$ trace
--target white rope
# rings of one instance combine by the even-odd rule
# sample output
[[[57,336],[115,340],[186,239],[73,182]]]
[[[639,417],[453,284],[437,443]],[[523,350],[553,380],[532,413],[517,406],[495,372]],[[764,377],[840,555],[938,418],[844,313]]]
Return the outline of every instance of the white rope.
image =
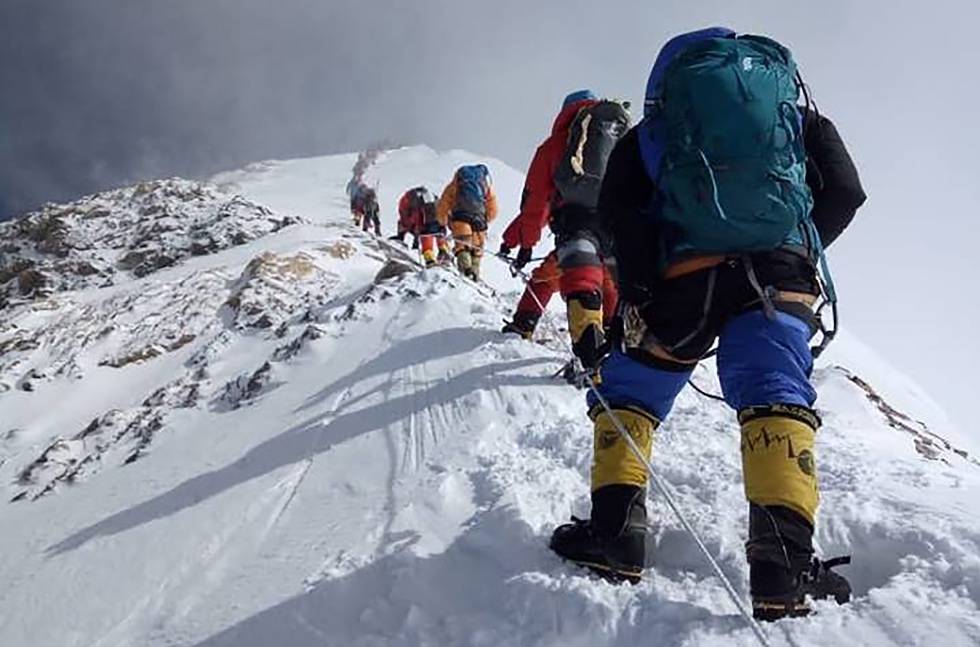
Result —
[[[621,421],[602,394],[598,390],[589,372],[584,372],[589,391],[597,398],[600,404],[610,417],[615,427],[637,459],[643,464],[651,480],[682,526],[693,539],[700,550],[723,585],[729,596],[755,635],[761,645],[770,647],[769,641],[758,622],[754,619],[738,595],[734,587],[706,546],[700,536],[685,516],[669,491],[667,481],[657,474]],[[544,315],[546,309],[531,287],[529,278],[523,271],[516,269],[511,264],[511,269],[515,276],[519,276]],[[553,323],[548,321],[557,337],[563,340],[567,350],[575,357],[570,343],[561,333]],[[580,369],[582,364],[575,358],[574,362]],[[503,261],[505,257],[495,254],[493,255]]]

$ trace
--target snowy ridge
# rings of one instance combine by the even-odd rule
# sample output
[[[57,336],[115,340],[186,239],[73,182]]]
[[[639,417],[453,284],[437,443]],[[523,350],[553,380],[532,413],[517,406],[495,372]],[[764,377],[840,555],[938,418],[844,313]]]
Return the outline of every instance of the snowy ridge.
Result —
[[[344,192],[354,155],[257,164],[216,178],[215,195],[243,195],[277,219],[301,223],[105,288],[68,291],[7,313],[0,341],[35,339],[0,376],[13,387],[0,394],[0,484],[6,495],[0,511],[0,645],[58,646],[473,645],[754,645],[754,638],[662,501],[651,497],[650,571],[638,586],[612,586],[559,561],[545,546],[551,529],[571,514],[587,515],[591,431],[580,392],[549,377],[566,360],[559,343],[532,344],[497,333],[520,288],[501,264],[487,258],[488,286],[477,286],[446,269],[417,271],[410,252],[350,229]],[[823,554],[854,553],[849,575],[858,596],[850,606],[820,605],[818,615],[765,628],[775,645],[976,645],[980,636],[980,469],[970,448],[914,421],[924,415],[863,376],[875,363],[863,350],[859,369],[848,362],[846,342],[815,375],[824,425],[817,437],[823,500],[817,542]],[[686,389],[657,438],[653,461],[743,597],[748,595],[744,557],[745,514],[735,416],[723,406]],[[479,157],[410,147],[385,153],[367,173],[380,183],[383,228],[390,233],[400,190],[422,182],[439,191],[456,166]],[[491,160],[504,217],[517,208],[522,177]],[[713,367],[706,365],[694,374],[700,387],[717,390]],[[541,330],[562,320],[556,309]]]

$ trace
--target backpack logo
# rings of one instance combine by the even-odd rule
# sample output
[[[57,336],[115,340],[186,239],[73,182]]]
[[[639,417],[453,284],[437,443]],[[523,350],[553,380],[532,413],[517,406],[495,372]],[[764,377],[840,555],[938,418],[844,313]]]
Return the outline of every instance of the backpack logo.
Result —
[[[743,70],[748,72],[753,70],[753,60],[750,56],[745,56],[742,60],[742,66]]]

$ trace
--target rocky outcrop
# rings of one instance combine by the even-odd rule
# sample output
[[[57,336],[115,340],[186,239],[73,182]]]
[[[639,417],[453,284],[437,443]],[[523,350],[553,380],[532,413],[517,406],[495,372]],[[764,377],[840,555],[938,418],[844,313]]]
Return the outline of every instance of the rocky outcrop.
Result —
[[[241,245],[300,221],[296,217],[276,215],[268,209],[238,196],[231,197],[208,185],[180,179],[169,179],[144,183],[87,197],[69,204],[47,205],[41,210],[0,225],[0,305],[41,299],[61,291],[112,285],[122,277],[143,277],[174,265],[189,257],[214,253],[233,246]]]

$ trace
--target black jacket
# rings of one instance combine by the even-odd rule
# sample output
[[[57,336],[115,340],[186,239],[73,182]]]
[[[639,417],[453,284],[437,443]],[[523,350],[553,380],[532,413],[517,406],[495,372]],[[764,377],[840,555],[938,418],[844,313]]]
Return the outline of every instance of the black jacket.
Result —
[[[618,280],[625,299],[632,301],[642,300],[642,294],[635,294],[637,290],[644,293],[657,281],[655,255],[658,249],[659,233],[650,212],[658,208],[655,185],[647,173],[640,151],[638,129],[634,126],[617,144],[609,158],[599,197],[598,210],[602,228],[612,237],[618,269]],[[806,115],[804,143],[808,158],[806,180],[813,194],[814,206],[811,214],[824,246],[832,244],[851,221],[866,198],[857,171],[835,126],[827,117],[808,111]]]

